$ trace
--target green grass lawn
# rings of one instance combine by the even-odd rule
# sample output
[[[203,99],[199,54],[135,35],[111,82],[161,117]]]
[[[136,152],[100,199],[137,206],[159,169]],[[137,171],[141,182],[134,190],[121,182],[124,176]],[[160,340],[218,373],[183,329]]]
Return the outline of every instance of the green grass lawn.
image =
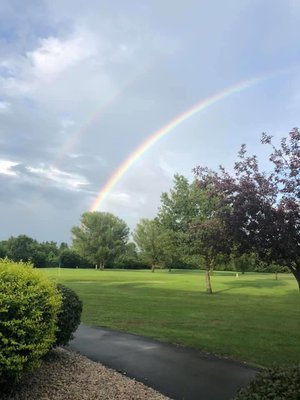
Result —
[[[273,274],[260,274],[248,273],[237,278],[233,272],[216,272],[212,278],[214,294],[208,296],[205,292],[204,276],[202,271],[174,271],[170,273],[164,270],[153,273],[147,271],[93,270],[55,269],[45,269],[44,272],[57,281],[63,283],[77,292],[84,304],[82,320],[86,324],[105,327],[139,334],[170,342],[192,347],[212,353],[226,356],[263,366],[280,365],[300,363],[300,296],[295,279],[290,274],[279,275],[279,280],[275,281]]]

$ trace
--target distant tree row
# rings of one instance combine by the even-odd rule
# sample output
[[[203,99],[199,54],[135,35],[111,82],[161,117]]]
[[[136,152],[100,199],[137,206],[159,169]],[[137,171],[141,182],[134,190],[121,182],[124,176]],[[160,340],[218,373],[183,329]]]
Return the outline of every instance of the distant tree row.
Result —
[[[34,266],[39,268],[48,267],[79,268],[92,268],[96,267],[102,270],[104,267],[115,268],[142,269],[146,269],[151,267],[140,256],[137,250],[137,246],[132,242],[127,242],[127,236],[123,243],[118,236],[119,232],[115,232],[115,237],[109,238],[108,232],[104,229],[102,224],[98,225],[94,225],[93,237],[95,237],[95,242],[90,237],[86,242],[87,248],[76,240],[75,234],[73,242],[71,246],[64,242],[59,245],[53,241],[40,243],[36,240],[26,235],[20,235],[16,237],[11,237],[7,240],[0,241],[0,258],[8,258],[13,261],[17,261],[31,262]],[[118,220],[118,218],[108,213],[94,213],[90,219],[91,221],[95,219],[99,221],[106,220],[107,224],[112,223]],[[111,230],[115,230],[112,226]],[[73,228],[75,232],[77,228]]]
[[[28,261],[32,262],[35,267],[56,267],[60,266],[65,267],[91,267],[87,260],[83,259],[80,255],[69,248],[68,244],[63,242],[59,245],[53,241],[48,242],[48,241],[40,243],[34,239],[25,235],[20,235],[16,237],[10,237],[8,240],[0,241],[0,258],[4,258],[6,257],[14,261]]]

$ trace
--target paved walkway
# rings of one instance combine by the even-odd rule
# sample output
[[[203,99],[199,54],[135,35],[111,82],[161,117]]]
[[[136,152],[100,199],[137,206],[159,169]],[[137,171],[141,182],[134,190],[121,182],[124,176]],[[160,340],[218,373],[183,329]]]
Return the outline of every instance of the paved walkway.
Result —
[[[121,372],[139,381],[176,400],[226,400],[232,399],[238,389],[248,384],[255,375],[257,371],[247,365],[227,359],[205,354],[195,350],[159,342],[154,340],[131,334],[117,332],[106,329],[81,325],[76,332],[75,338],[70,344],[70,348],[83,354],[89,358]]]

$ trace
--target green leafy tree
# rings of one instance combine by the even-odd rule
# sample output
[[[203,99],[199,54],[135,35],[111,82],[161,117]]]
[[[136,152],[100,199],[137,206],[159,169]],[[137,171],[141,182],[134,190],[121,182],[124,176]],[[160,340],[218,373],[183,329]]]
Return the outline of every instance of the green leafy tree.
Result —
[[[116,258],[113,266],[117,268],[133,268],[139,265],[140,263],[136,244],[134,242],[130,242],[125,245],[124,251]]]
[[[59,249],[59,253],[61,253],[63,250],[68,249],[69,249],[69,247],[67,243],[63,242],[60,244],[58,251]]]
[[[7,242],[7,254],[8,258],[14,261],[20,261],[22,260],[26,262],[31,261],[33,254],[38,248],[38,242],[35,240],[25,235],[20,235],[17,237],[10,237]]]
[[[1,241],[0,244],[0,258],[5,258],[7,255],[7,241]]]
[[[162,238],[163,230],[155,220],[143,219],[137,224],[133,237],[141,253],[141,257],[148,263],[151,265],[152,272],[154,272],[156,267],[162,266],[164,258],[163,242]]]
[[[176,174],[173,181],[173,187],[170,191],[170,193],[164,192],[161,196],[161,203],[158,214],[157,219],[162,226],[174,232],[186,233],[192,220],[198,215],[199,209],[199,203],[201,200],[201,193],[195,183],[190,184],[188,180],[184,176]]]
[[[176,259],[184,261],[189,260],[197,261],[202,265],[204,261],[206,273],[206,289],[208,293],[212,293],[210,275],[220,255],[228,251],[228,246],[221,242],[221,239],[224,235],[221,230],[222,226],[216,218],[214,210],[218,200],[216,197],[211,197],[209,191],[200,187],[197,180],[189,184],[187,179],[180,175],[175,175],[173,187],[169,193],[163,193],[161,197],[161,204],[158,214],[157,219],[159,223],[167,232],[166,239],[165,254],[169,254],[172,258],[172,263],[176,262]]]
[[[33,248],[31,252],[30,259],[30,260],[35,267],[46,267],[47,256],[44,252],[40,250],[40,246],[38,245],[34,247]]]
[[[54,253],[55,252],[50,252],[47,254],[46,265],[48,267],[55,267],[59,266],[59,255]]]
[[[60,265],[61,267],[70,268],[81,267],[83,263],[83,259],[82,258],[78,253],[73,250],[69,249],[66,249],[62,251],[60,255]]]
[[[188,254],[188,238],[187,234],[191,222],[197,213],[197,201],[196,203],[197,194],[195,185],[191,185],[187,179],[183,175],[175,174],[173,181],[173,186],[169,193],[165,192],[161,194],[161,202],[156,220],[164,233],[161,238],[164,243],[164,263],[171,271],[172,265],[178,265]]]
[[[72,240],[72,247],[77,253],[102,269],[109,263],[111,263],[124,251],[129,235],[129,229],[125,222],[114,215],[110,213],[102,212],[85,212],[81,217],[80,226],[72,228],[73,239]]]
[[[214,217],[213,212],[212,212],[211,216],[201,220],[194,222],[190,229],[190,251],[202,256],[204,261],[205,267],[206,291],[208,294],[212,294],[211,276],[212,272],[217,264],[221,255],[224,260],[224,257],[229,257],[231,252],[231,244],[227,237],[222,223],[218,218]]]

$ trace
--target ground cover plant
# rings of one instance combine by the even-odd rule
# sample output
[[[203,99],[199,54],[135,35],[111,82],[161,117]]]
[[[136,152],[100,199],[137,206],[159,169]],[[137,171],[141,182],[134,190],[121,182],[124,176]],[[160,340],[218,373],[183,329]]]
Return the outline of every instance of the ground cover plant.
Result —
[[[214,295],[208,296],[205,292],[203,271],[174,271],[158,270],[154,274],[149,271],[140,271],[45,269],[44,273],[76,291],[83,303],[82,321],[87,324],[131,332],[195,348],[212,353],[228,356],[262,366],[287,365],[300,363],[300,332],[299,328],[300,314],[300,299],[296,281],[291,274],[280,274],[278,280],[271,274],[246,273],[237,278],[235,272],[215,272],[213,277]]]

